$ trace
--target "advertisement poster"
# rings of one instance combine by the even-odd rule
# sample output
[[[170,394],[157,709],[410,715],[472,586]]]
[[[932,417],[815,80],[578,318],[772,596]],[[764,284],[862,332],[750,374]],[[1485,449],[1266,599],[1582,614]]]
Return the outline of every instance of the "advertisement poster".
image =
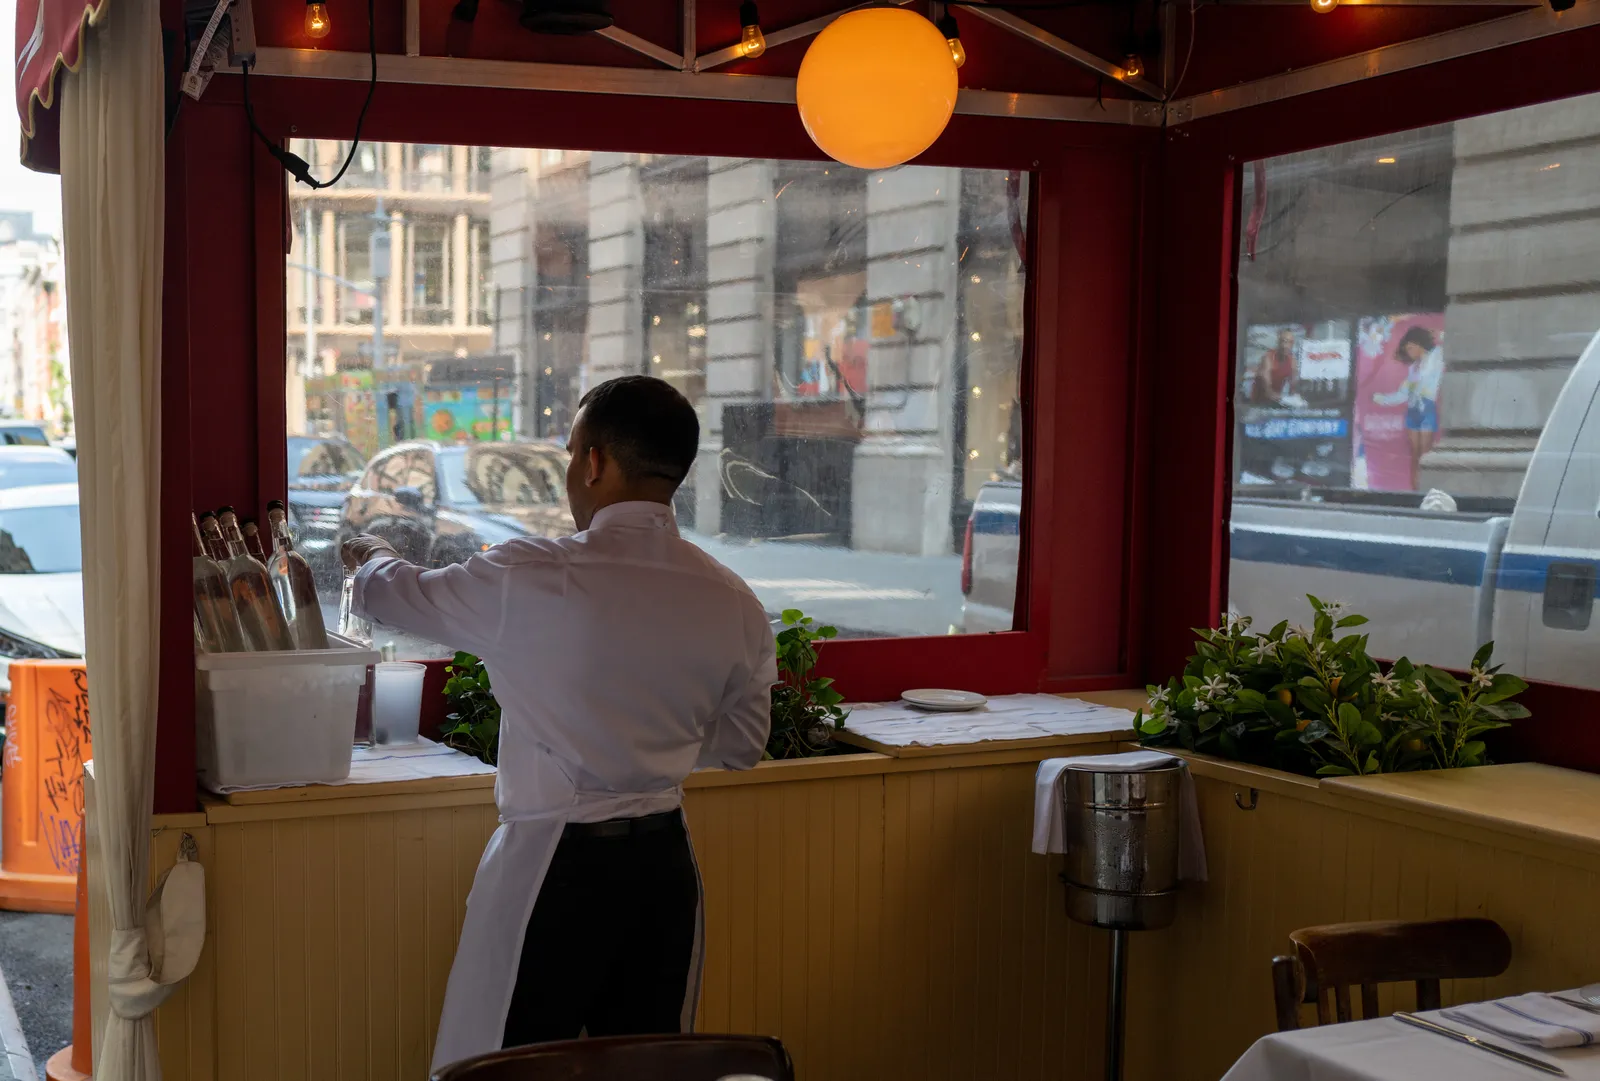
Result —
[[[1444,405],[1439,399],[1439,386],[1443,371],[1443,313],[1414,313],[1361,318],[1357,336],[1356,392],[1354,396],[1355,464],[1351,486],[1382,491],[1418,491],[1417,464],[1441,431]]]
[[[427,437],[443,442],[464,443],[510,438],[512,423],[512,405],[508,385],[500,397],[495,396],[492,389],[474,387],[442,389],[428,389],[425,393]]]
[[[1352,348],[1346,322],[1310,328],[1300,324],[1259,324],[1247,326],[1241,336],[1237,412],[1241,426],[1237,441],[1238,481],[1243,486],[1342,486],[1349,483],[1351,438],[1349,412]]]

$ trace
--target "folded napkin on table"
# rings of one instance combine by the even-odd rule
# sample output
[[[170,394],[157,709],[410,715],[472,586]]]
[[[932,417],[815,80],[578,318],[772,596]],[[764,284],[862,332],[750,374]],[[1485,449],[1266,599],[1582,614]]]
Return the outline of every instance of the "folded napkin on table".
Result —
[[[1569,1047],[1590,1046],[1600,1039],[1600,1014],[1569,1003],[1554,995],[1543,993],[1529,993],[1520,995],[1450,1008],[1442,1011],[1442,1017],[1528,1045],[1551,1049]]]
[[[1206,862],[1194,783],[1185,761],[1173,755],[1152,751],[1135,751],[1116,754],[1049,759],[1041,762],[1037,770],[1034,830],[1032,850],[1037,854],[1064,853],[1067,847],[1065,817],[1062,792],[1062,775],[1068,768],[1105,772],[1138,772],[1164,768],[1176,763],[1183,769],[1180,788],[1179,878],[1190,881],[1207,881]]]

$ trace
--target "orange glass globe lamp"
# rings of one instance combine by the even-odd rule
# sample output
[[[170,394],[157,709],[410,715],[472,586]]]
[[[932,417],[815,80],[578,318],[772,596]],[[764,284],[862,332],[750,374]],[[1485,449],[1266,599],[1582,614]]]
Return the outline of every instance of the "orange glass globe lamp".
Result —
[[[953,113],[958,91],[956,65],[944,34],[924,16],[900,7],[863,8],[841,15],[813,39],[801,64],[796,85],[797,104],[804,127],[817,146],[836,161],[863,169],[884,169],[904,163],[926,150],[941,134]]]

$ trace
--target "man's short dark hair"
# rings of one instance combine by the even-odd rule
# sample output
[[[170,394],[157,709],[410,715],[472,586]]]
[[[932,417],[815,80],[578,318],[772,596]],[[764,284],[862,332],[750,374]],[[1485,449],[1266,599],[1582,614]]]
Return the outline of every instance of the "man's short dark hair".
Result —
[[[681,485],[694,463],[699,445],[699,421],[692,405],[677,389],[661,379],[639,375],[614,378],[590,389],[580,400],[585,445],[573,449],[580,454],[598,446],[614,459],[628,480],[663,479]]]

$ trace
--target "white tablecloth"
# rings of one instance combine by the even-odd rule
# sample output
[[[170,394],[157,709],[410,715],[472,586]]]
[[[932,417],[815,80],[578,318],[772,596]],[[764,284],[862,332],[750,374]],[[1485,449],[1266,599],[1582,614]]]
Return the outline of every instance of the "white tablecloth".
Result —
[[[350,774],[343,780],[318,784],[344,785],[367,784],[409,780],[494,774],[496,769],[471,756],[439,743],[420,737],[415,743],[365,746],[357,746],[353,748]],[[222,786],[216,790],[220,793],[261,790],[303,786],[291,784],[269,784],[256,786]]]
[[[888,747],[922,747],[972,744],[990,741],[1036,739],[1053,736],[1129,732],[1134,727],[1132,711],[1044,694],[1018,694],[991,698],[984,707],[969,712],[941,713],[921,710],[903,703],[865,703],[853,706],[844,728]]]
[[[1389,1017],[1375,1020],[1323,1026],[1267,1036],[1256,1042],[1225,1075],[1223,1081],[1475,1081],[1527,1081],[1557,1077],[1433,1033],[1420,1030]],[[1600,1047],[1547,1051],[1526,1047],[1476,1031],[1472,1033],[1528,1055],[1559,1063],[1571,1081],[1600,1081]],[[1420,1015],[1430,1020],[1450,1024],[1435,1012]]]

